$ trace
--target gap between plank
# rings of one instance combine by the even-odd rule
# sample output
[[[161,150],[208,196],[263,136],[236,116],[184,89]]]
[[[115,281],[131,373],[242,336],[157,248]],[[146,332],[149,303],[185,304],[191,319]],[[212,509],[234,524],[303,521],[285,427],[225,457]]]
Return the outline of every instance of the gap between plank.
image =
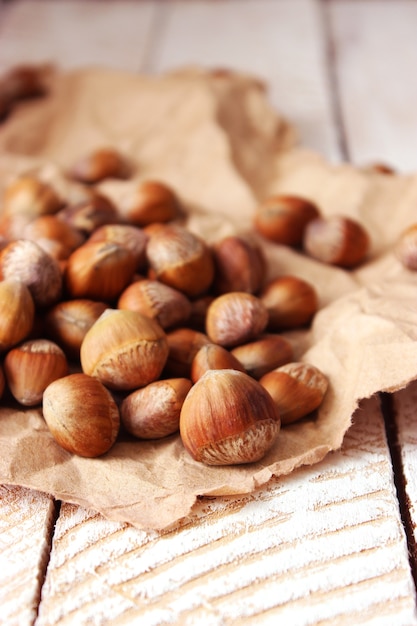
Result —
[[[336,47],[331,25],[330,13],[328,6],[329,0],[321,0],[319,4],[321,15],[321,20],[323,31],[323,37],[325,44],[325,53],[326,73],[328,78],[330,99],[330,104],[331,112],[336,130],[336,136],[340,159],[349,160],[349,154],[348,143],[340,101],[341,102],[336,60]]]
[[[410,501],[407,493],[406,484],[406,479],[404,473],[398,434],[398,430],[393,398],[391,393],[380,393],[381,410],[384,421],[387,441],[392,463],[394,481],[401,518],[405,533],[407,542],[410,567],[411,572],[416,590],[417,588],[417,545],[413,530],[413,522],[410,513]]]
[[[54,500],[53,504],[54,508],[51,517],[48,532],[45,550],[45,556],[43,560],[42,565],[39,569],[39,584],[37,600],[36,614],[32,625],[35,626],[38,620],[42,596],[42,591],[44,586],[51,557],[53,540],[55,532],[56,524],[60,515],[60,513],[62,502],[58,500]]]

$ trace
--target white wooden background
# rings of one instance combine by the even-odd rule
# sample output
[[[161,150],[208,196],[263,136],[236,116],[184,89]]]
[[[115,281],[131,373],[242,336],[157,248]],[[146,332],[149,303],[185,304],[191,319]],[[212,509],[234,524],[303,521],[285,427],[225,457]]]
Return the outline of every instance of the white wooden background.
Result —
[[[19,488],[0,487],[0,625],[14,626],[165,624],[220,626],[241,624],[417,626],[415,583],[416,564],[414,527],[417,514],[417,385],[413,384],[386,401],[387,429],[378,397],[363,403],[341,449],[314,467],[300,469],[287,478],[273,481],[251,496],[201,500],[190,519],[168,533],[146,533],[104,519],[99,515],[68,504],[57,505],[45,495]],[[298,127],[303,142],[336,162],[347,158],[360,166],[378,160],[404,172],[417,171],[417,0],[167,0],[163,1],[95,0],[15,0],[0,2],[0,72],[19,62],[53,61],[65,68],[96,64],[142,72],[158,72],[185,64],[232,67],[255,73],[269,82],[272,103]]]

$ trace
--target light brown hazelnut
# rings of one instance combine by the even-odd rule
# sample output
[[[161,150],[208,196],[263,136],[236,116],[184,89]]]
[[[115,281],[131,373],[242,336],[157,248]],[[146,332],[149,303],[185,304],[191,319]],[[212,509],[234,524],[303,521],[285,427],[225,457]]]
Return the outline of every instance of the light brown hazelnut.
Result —
[[[85,299],[73,299],[59,302],[52,307],[47,313],[45,317],[45,328],[48,336],[62,347],[68,358],[75,360],[79,360],[80,356],[80,350],[82,342],[86,333],[100,316],[108,307],[107,303]]]
[[[263,375],[272,370],[293,360],[293,350],[292,346],[288,340],[276,334],[266,334],[253,341],[236,347],[231,350],[231,354],[241,363],[247,373],[256,379],[260,379]]]
[[[44,339],[35,339],[26,341],[8,351],[4,360],[4,371],[8,386],[14,398],[21,404],[25,406],[35,406],[41,403],[44,390],[51,382],[69,374],[69,368],[67,359],[62,349],[54,342]]]
[[[180,412],[185,398],[192,386],[191,381],[185,378],[176,378],[156,381],[129,394],[122,402],[120,408],[121,421],[126,430],[135,437],[143,439],[159,439],[176,433],[179,429]]]
[[[318,218],[311,221],[307,226],[305,230],[303,244],[304,251],[313,258],[322,262],[348,269],[355,267],[363,262],[369,251],[370,245],[369,235],[363,226],[355,220],[344,216],[336,215],[326,218]]]
[[[120,416],[118,407],[111,394],[101,382],[95,378],[82,373],[74,373],[59,379],[51,383],[44,391],[42,408],[44,418],[52,436],[61,447],[75,455],[91,458],[101,456],[111,449],[115,442],[120,428]]]
[[[242,236],[228,236],[217,242],[212,246],[212,250],[215,264],[215,276],[213,285],[214,291],[218,294],[227,293],[233,291],[246,292],[254,294],[258,292],[263,283],[266,271],[266,261],[261,248],[246,237]]]
[[[26,224],[22,231],[22,238],[34,241],[49,254],[58,260],[65,259],[78,247],[84,243],[85,237],[82,233],[69,224],[62,221],[55,215],[43,215],[38,217]]]
[[[130,175],[131,167],[126,158],[119,152],[113,148],[102,147],[92,151],[78,159],[73,165],[70,170],[70,174],[74,179],[87,184],[94,184],[108,178],[115,178],[122,179],[126,178]]]
[[[88,240],[89,243],[96,242],[100,242],[115,243],[125,248],[133,255],[136,260],[136,269],[141,270],[145,268],[146,264],[146,248],[148,237],[142,228],[128,224],[107,224],[97,228],[90,236]]]
[[[48,68],[45,66],[22,64],[14,66],[2,75],[0,83],[0,92],[6,101],[13,103],[23,99],[39,97],[47,94],[47,82]]]
[[[417,223],[411,225],[402,232],[396,244],[395,251],[397,257],[404,267],[410,270],[417,270]]]
[[[62,206],[62,201],[51,185],[35,177],[25,176],[15,180],[7,186],[4,193],[2,211],[6,215],[24,215],[32,219],[40,215],[56,213]]]
[[[274,331],[299,328],[309,324],[317,311],[319,306],[318,296],[315,288],[308,282],[296,276],[288,275],[272,279],[260,292],[259,297],[267,309],[269,318],[268,321],[268,329]]]
[[[83,372],[97,378],[110,389],[119,390],[132,390],[146,385],[158,379],[165,365],[169,350],[167,339],[163,330],[157,322],[135,311],[107,309],[90,328],[85,335],[80,351],[80,359]]]
[[[119,244],[103,242],[86,242],[72,253],[67,260],[64,276],[66,290],[71,298],[84,298],[110,302],[117,298],[133,278],[136,268],[136,260],[132,254]]]
[[[37,307],[48,307],[58,301],[62,294],[63,282],[61,269],[58,262],[34,241],[20,239],[11,242],[0,251],[0,279],[4,280],[11,279],[19,280],[27,286]]]
[[[181,292],[158,281],[146,279],[133,282],[126,287],[119,297],[117,305],[118,309],[124,309],[137,311],[157,321],[165,329],[184,324],[188,320],[191,310],[191,304],[189,299]]]
[[[195,383],[206,371],[214,369],[235,369],[241,371],[245,371],[244,367],[236,357],[231,352],[219,345],[209,343],[202,346],[195,355],[191,364],[191,373],[190,371],[191,380]]]
[[[24,283],[17,280],[10,279],[0,281],[0,351],[3,353],[19,342],[27,338],[32,330],[34,322],[35,307],[33,299],[29,290]]]
[[[304,198],[292,195],[276,195],[268,198],[257,207],[254,217],[254,227],[265,238],[279,244],[291,246],[301,246],[303,239],[304,231],[308,223],[320,215],[318,207],[312,202]]]
[[[178,328],[167,332],[167,339],[169,350],[165,371],[166,375],[172,377],[181,377],[190,378],[191,366],[194,357],[201,347],[211,342],[205,333],[191,329],[187,328]]]
[[[255,462],[264,457],[274,444],[280,431],[280,419],[278,409],[268,392],[255,380],[246,374],[236,370],[209,370],[195,383],[185,399],[180,413],[180,435],[185,448],[195,460],[210,465],[219,465],[242,464]]]
[[[200,238],[182,226],[171,224],[159,229],[150,236],[147,246],[147,258],[151,269],[155,274],[156,279],[184,293],[189,297],[196,297],[206,292],[211,285],[214,277],[214,264],[211,251],[206,243]]]
[[[124,219],[130,223],[142,227],[158,223],[165,223],[173,220],[178,217],[180,208],[179,200],[173,189],[168,185],[156,180],[146,180],[141,182],[136,186],[128,200],[120,203],[119,210]]]
[[[264,375],[259,382],[270,394],[277,406],[281,417],[282,425],[297,421],[311,413],[321,405],[328,388],[328,379],[318,368],[310,364],[301,362],[293,362],[284,365]]]
[[[70,224],[75,228],[83,233],[87,236],[91,235],[94,230],[103,225],[119,223],[122,221],[117,209],[110,199],[101,193],[95,191],[90,193],[88,198],[76,204],[70,204],[66,206],[57,213],[58,218]]]
[[[211,341],[225,347],[233,347],[247,342],[258,337],[265,330],[268,320],[268,314],[265,306],[257,296],[243,292],[232,292],[216,297],[208,308],[206,319],[206,332]]]

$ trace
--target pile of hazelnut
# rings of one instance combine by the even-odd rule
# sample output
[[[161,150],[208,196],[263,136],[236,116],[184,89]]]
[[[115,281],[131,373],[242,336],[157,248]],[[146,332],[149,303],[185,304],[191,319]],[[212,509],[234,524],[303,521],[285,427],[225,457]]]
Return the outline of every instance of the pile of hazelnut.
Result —
[[[117,206],[95,186],[104,179],[129,177],[129,164],[116,150],[103,148],[85,156],[65,175],[77,185],[77,193],[63,201],[52,185],[35,176],[23,176],[9,184],[4,194],[0,219],[0,309],[1,391],[4,398],[8,395],[24,407],[40,407],[53,439],[68,452],[85,457],[98,457],[111,449],[122,430],[137,439],[156,439],[179,433],[184,446],[195,460],[214,465],[250,463],[261,459],[272,447],[282,427],[308,416],[320,406],[328,387],[327,377],[312,364],[295,361],[292,345],[282,332],[309,326],[319,306],[315,286],[292,274],[265,281],[267,267],[262,248],[248,235],[233,235],[209,244],[181,224],[182,208],[174,190],[162,182],[150,180],[139,183],[128,204]],[[351,268],[367,254],[369,239],[362,226],[344,217],[324,220],[313,203],[293,195],[269,198],[255,211],[254,230],[270,240],[304,249],[306,253],[325,262]]]

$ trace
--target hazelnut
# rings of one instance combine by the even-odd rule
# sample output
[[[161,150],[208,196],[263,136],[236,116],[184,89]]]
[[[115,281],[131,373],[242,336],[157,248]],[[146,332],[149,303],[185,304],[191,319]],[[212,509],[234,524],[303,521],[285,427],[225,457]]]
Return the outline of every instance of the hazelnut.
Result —
[[[92,458],[100,456],[107,452],[115,442],[119,431],[120,423],[119,409],[111,394],[99,380],[83,373],[74,373],[59,379],[51,383],[45,390],[43,396],[43,415],[52,436],[61,447],[70,452],[79,456]]]
[[[256,209],[254,220],[254,227],[265,238],[279,244],[291,246],[300,246],[303,240],[304,231],[308,223],[320,215],[318,207],[313,202],[301,197],[290,195],[276,195],[268,198]]]
[[[69,374],[69,369],[67,359],[61,348],[53,342],[45,339],[28,340],[9,350],[4,360],[4,371],[8,386],[14,398],[21,404],[27,406],[33,406],[41,404],[44,390],[51,382]]]
[[[105,224],[95,229],[88,239],[88,243],[99,242],[115,243],[122,246],[132,254],[136,261],[136,269],[143,269],[146,265],[146,247],[148,238],[146,234],[143,230],[133,225],[125,224]]]
[[[411,270],[417,270],[417,223],[411,225],[402,232],[396,244],[395,250],[397,257],[404,267]]]
[[[32,219],[40,215],[56,213],[62,207],[62,201],[50,184],[42,181],[34,177],[24,176],[16,180],[8,185],[4,193],[2,210],[3,214],[15,216],[18,215],[24,215]]]
[[[278,407],[282,424],[288,424],[296,421],[311,413],[320,406],[327,391],[328,385],[328,379],[320,370],[311,364],[300,362],[293,362],[284,365],[264,375],[259,382],[269,393]]]
[[[152,180],[146,180],[139,183],[134,189],[127,201],[120,203],[119,208],[121,214],[126,221],[130,223],[141,227],[158,223],[165,223],[173,220],[178,217],[179,211],[179,202],[175,193],[171,187],[161,182]]]
[[[98,242],[87,242],[75,250],[68,258],[64,275],[66,291],[73,298],[82,298],[111,301],[118,297],[126,286],[132,281],[136,268],[136,259],[127,249],[116,243]]]
[[[193,359],[201,347],[211,342],[207,335],[199,331],[188,328],[178,328],[167,332],[167,340],[169,349],[169,353],[165,369],[166,374],[171,377],[181,377],[190,378],[191,366]]]
[[[318,309],[318,296],[314,287],[308,282],[295,276],[290,275],[278,277],[272,280],[266,285],[260,293],[259,297],[268,310],[268,329],[275,331],[298,328],[302,327],[310,323]]]
[[[97,183],[107,178],[127,178],[130,172],[130,168],[125,157],[124,157],[116,150],[112,148],[103,148],[96,149],[77,160],[73,165],[70,171],[70,175],[76,180],[88,184],[92,184]]]
[[[107,303],[86,299],[74,299],[59,302],[52,307],[47,313],[45,317],[46,321],[45,327],[49,337],[61,346],[69,358],[79,360],[81,344],[86,333],[100,316],[108,307]]]
[[[321,262],[345,268],[352,268],[360,264],[368,254],[370,245],[370,240],[367,232],[363,226],[355,220],[347,217],[335,215],[327,218],[318,218],[311,221],[307,226],[305,230],[303,243],[304,251],[312,257]]]
[[[133,282],[125,288],[118,300],[117,308],[137,311],[157,321],[165,329],[176,326],[181,325],[186,322],[189,317],[191,310],[191,304],[189,299],[181,292],[158,281],[147,279]]]
[[[215,266],[214,290],[217,294],[221,294],[233,291],[246,292],[254,294],[261,288],[264,279],[266,267],[266,262],[261,248],[248,239],[242,236],[228,236],[213,245],[212,249]]]
[[[38,66],[26,65],[16,65],[9,70],[1,77],[0,92],[6,100],[13,103],[20,100],[42,96],[46,94],[46,88],[47,68]]]
[[[262,336],[254,341],[240,345],[232,349],[231,353],[242,365],[247,373],[253,377],[258,379],[268,372],[292,360],[293,356],[293,350],[289,341],[279,335],[268,334]]]
[[[91,235],[94,230],[100,226],[107,224],[120,223],[121,219],[115,206],[106,196],[96,191],[89,193],[87,198],[75,204],[70,204],[66,206],[57,213],[58,217],[63,221],[72,225],[72,226],[86,235]]]
[[[120,408],[121,421],[126,430],[135,437],[143,439],[157,439],[173,434],[179,430],[180,412],[185,398],[192,386],[191,381],[185,378],[176,378],[156,381],[129,394],[122,402]]]
[[[84,243],[85,239],[82,233],[69,224],[65,223],[55,215],[42,215],[29,222],[21,231],[24,239],[28,239],[37,243],[49,254],[58,260],[65,259],[78,247]]]
[[[24,283],[29,289],[37,307],[47,307],[58,301],[61,296],[63,283],[61,269],[58,262],[34,241],[20,239],[11,242],[0,251],[0,276],[1,280],[10,279],[17,279]]]
[[[245,371],[244,366],[240,362],[231,352],[219,345],[209,343],[202,346],[195,355],[192,361],[190,374],[192,382],[196,382],[206,371],[214,369],[235,369],[241,371]]]
[[[17,280],[9,279],[0,281],[0,351],[5,352],[13,346],[28,337],[33,328],[35,311],[34,301],[28,288],[25,284]]]
[[[225,465],[250,463],[260,460],[271,448],[275,442],[280,430],[280,416],[275,404],[268,392],[255,380],[246,374],[236,370],[209,370],[194,384],[184,401],[180,416],[180,435],[185,448],[194,459],[209,465]]]
[[[144,386],[158,379],[165,365],[168,355],[169,348],[166,336],[163,330],[157,322],[135,311],[107,309],[90,328],[85,335],[80,351],[80,359],[83,372],[97,378],[108,387],[115,390],[130,390]]]
[[[232,292],[216,297],[208,308],[206,319],[206,332],[211,341],[225,347],[233,347],[237,345],[245,343],[259,336],[265,330],[268,320],[268,314],[265,306],[257,296],[243,292]]]
[[[147,254],[148,262],[155,275],[156,279],[184,293],[190,297],[196,297],[206,292],[211,285],[214,277],[214,265],[211,251],[205,242],[197,236],[182,226],[171,224],[157,230],[150,236],[147,247]]]

